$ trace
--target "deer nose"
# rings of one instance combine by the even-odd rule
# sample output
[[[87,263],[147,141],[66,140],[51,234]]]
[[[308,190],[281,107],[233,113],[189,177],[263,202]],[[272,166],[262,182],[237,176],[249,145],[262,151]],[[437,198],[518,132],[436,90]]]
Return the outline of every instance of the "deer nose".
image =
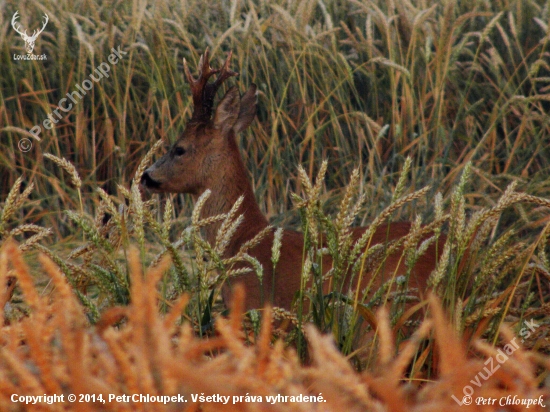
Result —
[[[145,171],[142,176],[141,180],[141,184],[146,187],[149,188],[155,189],[160,187],[160,182],[154,180],[150,175],[148,171]]]

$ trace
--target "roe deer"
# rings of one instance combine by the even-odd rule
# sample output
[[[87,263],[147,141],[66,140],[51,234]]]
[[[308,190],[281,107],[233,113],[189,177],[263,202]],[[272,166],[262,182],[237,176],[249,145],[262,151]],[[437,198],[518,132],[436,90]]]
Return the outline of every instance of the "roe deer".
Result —
[[[243,214],[244,218],[231,239],[223,257],[234,256],[243,244],[268,226],[268,222],[257,204],[236,140],[235,135],[250,125],[256,115],[256,87],[254,83],[242,97],[236,86],[231,87],[219,103],[212,118],[214,97],[221,84],[228,78],[237,74],[229,69],[231,51],[221,70],[210,68],[208,48],[199,61],[199,75],[197,79],[193,78],[184,58],[184,71],[192,91],[194,112],[184,132],[165,155],[143,173],[141,184],[154,192],[189,193],[196,200],[205,190],[210,189],[212,193],[203,206],[201,218],[227,213],[240,196],[245,196],[237,214]],[[264,281],[261,286],[255,272],[238,276],[237,281],[242,282],[246,289],[245,309],[260,308],[262,292],[260,288],[264,286],[263,295],[267,299],[273,297],[272,305],[290,310],[294,295],[300,289],[304,239],[300,232],[284,230],[279,260],[274,274],[271,259],[274,235],[273,231],[248,252],[262,264],[264,272]],[[427,279],[436,265],[436,246],[433,242],[426,252],[418,259],[409,279],[409,285],[416,288],[423,294],[427,286]],[[370,245],[393,241],[408,234],[411,227],[411,222],[399,222],[381,226],[375,231]],[[387,257],[383,273],[379,273],[372,290],[376,290],[382,283],[382,278],[389,279],[396,269],[405,274],[404,264],[400,262],[401,250]],[[207,240],[213,245],[219,225],[213,224],[205,229]],[[231,287],[225,282],[222,288],[222,298],[227,305]],[[352,237],[356,240],[366,231],[365,227],[353,229]],[[366,287],[371,277],[366,273],[361,284],[353,287]],[[444,241],[444,236],[440,235],[438,246],[441,252]],[[327,270],[332,266],[328,258],[322,267]],[[208,83],[209,78],[215,74],[219,74],[214,82]]]

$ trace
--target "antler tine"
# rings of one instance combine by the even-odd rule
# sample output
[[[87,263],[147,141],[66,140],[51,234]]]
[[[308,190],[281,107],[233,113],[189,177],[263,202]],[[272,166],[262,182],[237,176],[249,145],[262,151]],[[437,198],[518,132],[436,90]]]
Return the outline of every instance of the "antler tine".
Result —
[[[197,94],[201,94],[209,79],[212,75],[218,73],[220,69],[211,69],[209,62],[209,52],[208,47],[205,51],[204,55],[201,55],[199,62],[199,75],[197,79],[194,78],[190,72],[185,58],[183,58],[185,75],[192,89],[193,95]]]
[[[21,35],[26,35],[27,30],[21,31],[21,25],[17,20],[19,16],[19,12],[17,11],[16,11],[12,18],[12,19],[11,23],[16,32],[20,34]]]
[[[41,29],[36,29],[33,31],[33,35],[32,38],[36,39],[36,38],[39,34],[43,32],[49,20],[49,18],[47,14],[44,14],[45,20]]]
[[[218,73],[220,69],[214,69],[210,66],[209,53],[209,48],[207,47],[204,54],[201,57],[199,63],[200,77],[201,77],[205,76],[206,80],[214,74]]]
[[[192,76],[185,58],[183,59],[185,76],[190,85],[193,98],[194,110],[192,120],[206,120],[210,118],[212,110],[214,98],[217,91],[223,82],[228,78],[232,76],[236,76],[239,74],[229,69],[230,60],[232,56],[232,52],[230,52],[224,64],[221,69],[211,69],[209,58],[209,50],[207,47],[205,52],[201,57],[199,61],[199,75],[197,79]],[[219,75],[213,83],[208,83],[209,78],[213,75],[219,73]]]
[[[216,85],[216,89],[217,88],[228,78],[234,76],[238,76],[239,73],[233,71],[229,69],[230,62],[232,57],[232,51],[230,51],[228,56],[221,70],[220,73],[213,84]]]

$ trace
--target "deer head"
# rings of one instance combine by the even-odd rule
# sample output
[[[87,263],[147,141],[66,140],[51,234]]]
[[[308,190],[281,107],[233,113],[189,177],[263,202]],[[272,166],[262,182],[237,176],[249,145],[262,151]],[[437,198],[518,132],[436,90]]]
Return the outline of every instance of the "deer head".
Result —
[[[37,38],[40,33],[42,33],[48,22],[49,18],[47,14],[44,15],[45,20],[41,29],[34,31],[32,36],[27,36],[26,29],[23,31],[21,31],[21,25],[16,21],[18,17],[18,11],[16,11],[12,18],[11,24],[15,31],[20,34],[25,42],[25,47],[28,54],[32,54],[35,44]]]
[[[228,169],[233,161],[241,161],[234,135],[248,127],[254,118],[256,111],[256,86],[252,85],[242,97],[236,86],[231,87],[219,103],[212,118],[214,98],[220,86],[227,78],[239,75],[229,69],[231,51],[221,69],[211,69],[209,59],[208,48],[199,60],[199,75],[196,79],[192,76],[184,58],[184,67],[185,75],[191,87],[194,108],[192,116],[184,132],[164,156],[144,172],[141,181],[142,185],[155,192],[188,193],[198,195],[208,188],[213,189],[225,179],[232,179]],[[208,79],[217,73],[216,81],[210,83]]]

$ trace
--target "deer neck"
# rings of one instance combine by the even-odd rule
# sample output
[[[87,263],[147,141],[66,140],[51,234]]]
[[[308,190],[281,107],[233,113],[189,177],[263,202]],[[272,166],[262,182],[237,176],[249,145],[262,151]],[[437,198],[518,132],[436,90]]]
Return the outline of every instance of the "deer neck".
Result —
[[[240,245],[254,236],[268,225],[267,220],[261,211],[257,202],[251,185],[248,178],[248,174],[240,155],[235,141],[232,150],[233,154],[227,162],[220,174],[213,179],[209,186],[211,193],[201,209],[201,219],[228,213],[240,196],[245,197],[235,216],[243,215],[243,220],[231,238],[227,252],[234,253],[239,249]],[[217,222],[205,227],[206,240],[213,246],[222,222]]]

